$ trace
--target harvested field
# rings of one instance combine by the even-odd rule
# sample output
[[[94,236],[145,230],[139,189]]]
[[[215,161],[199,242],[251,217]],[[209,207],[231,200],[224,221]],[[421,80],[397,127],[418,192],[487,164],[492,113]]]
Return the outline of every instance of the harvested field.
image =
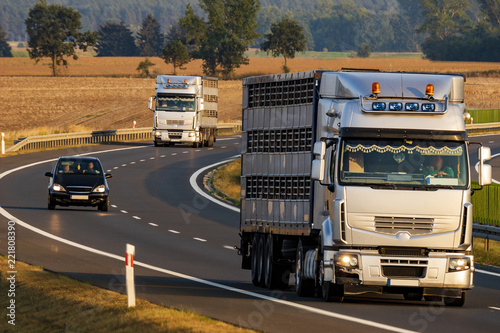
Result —
[[[23,136],[49,132],[55,132],[128,128],[136,121],[138,127],[152,126],[152,113],[147,108],[148,97],[154,95],[155,79],[138,78],[136,68],[144,58],[134,57],[109,58],[104,57],[80,57],[79,61],[70,60],[68,68],[62,70],[59,77],[50,77],[51,71],[48,65],[48,60],[42,60],[36,66],[30,58],[0,58],[0,131],[7,133],[7,141]],[[289,61],[289,66],[293,72],[316,69],[335,70],[348,67],[353,68],[375,68],[383,70],[469,73],[466,83],[466,104],[469,109],[500,108],[500,63],[486,63],[434,62],[422,59],[374,58],[364,59],[350,58],[334,60],[324,60],[297,58]],[[221,80],[219,86],[219,121],[229,122],[241,119],[241,101],[242,97],[240,80]],[[250,65],[237,69],[235,74],[241,77],[261,74],[282,73],[282,58],[250,58]],[[198,75],[202,74],[200,61],[193,61],[177,74]],[[161,73],[167,74],[172,72],[172,66],[165,64],[161,58],[150,58],[156,65],[152,70]],[[484,76],[476,76],[480,73]]]

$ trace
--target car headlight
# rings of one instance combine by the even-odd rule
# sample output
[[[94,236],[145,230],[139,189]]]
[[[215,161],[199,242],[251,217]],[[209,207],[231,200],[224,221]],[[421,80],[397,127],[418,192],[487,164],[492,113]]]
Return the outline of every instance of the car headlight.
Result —
[[[449,265],[448,267],[450,272],[467,270],[470,269],[470,258],[462,257],[464,258],[450,258],[449,261]]]
[[[344,254],[340,253],[342,254],[337,254],[335,257],[335,264],[338,266],[350,268],[357,268],[358,266],[358,256],[355,254]]]
[[[100,185],[94,189],[93,192],[102,193],[104,193],[106,188],[105,189],[105,185]]]
[[[52,187],[53,191],[58,192],[66,192],[65,188],[62,186],[56,183],[54,183]]]

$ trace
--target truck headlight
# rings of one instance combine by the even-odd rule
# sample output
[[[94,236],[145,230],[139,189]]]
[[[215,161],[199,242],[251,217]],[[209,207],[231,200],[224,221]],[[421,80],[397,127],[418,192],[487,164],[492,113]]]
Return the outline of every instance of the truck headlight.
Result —
[[[335,264],[338,266],[350,268],[358,268],[358,256],[355,254],[337,254],[335,257]]]
[[[160,131],[156,131],[155,134],[156,137],[161,137],[161,132]]]
[[[195,133],[193,132],[191,132],[187,135],[190,137],[195,137]]]
[[[467,270],[470,269],[470,258],[450,258],[449,260],[449,264],[448,269],[450,272]]]

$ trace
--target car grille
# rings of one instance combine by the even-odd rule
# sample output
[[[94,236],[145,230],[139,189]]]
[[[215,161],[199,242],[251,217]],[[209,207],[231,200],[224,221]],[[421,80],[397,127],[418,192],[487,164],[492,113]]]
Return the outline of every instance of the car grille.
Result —
[[[434,220],[433,218],[423,218],[401,217],[381,217],[377,216],[374,218],[375,226],[375,231],[388,234],[394,235],[400,232],[407,232],[411,235],[419,235],[431,233],[433,228]]]
[[[76,193],[89,193],[92,191],[92,187],[86,186],[67,186],[66,188],[69,192]]]

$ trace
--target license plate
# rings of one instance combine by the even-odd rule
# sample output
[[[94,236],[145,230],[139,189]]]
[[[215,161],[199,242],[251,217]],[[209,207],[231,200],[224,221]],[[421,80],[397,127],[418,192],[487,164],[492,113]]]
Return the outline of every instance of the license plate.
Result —
[[[88,195],[71,195],[71,199],[74,200],[88,200]]]

